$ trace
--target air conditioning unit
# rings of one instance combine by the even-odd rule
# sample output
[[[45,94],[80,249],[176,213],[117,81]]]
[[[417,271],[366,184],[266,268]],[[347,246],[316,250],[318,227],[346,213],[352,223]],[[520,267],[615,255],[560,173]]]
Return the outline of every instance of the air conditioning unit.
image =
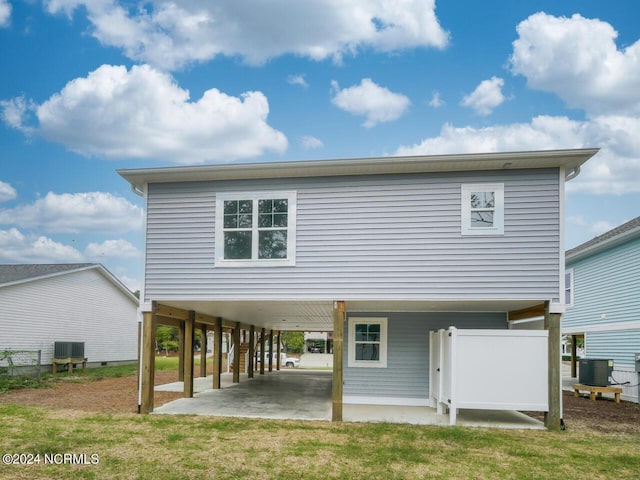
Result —
[[[579,378],[578,380],[580,384],[594,386],[609,386],[609,378],[612,374],[614,363],[613,359],[598,359],[584,358],[579,360]]]
[[[84,358],[84,342],[54,342],[54,359],[77,358]]]

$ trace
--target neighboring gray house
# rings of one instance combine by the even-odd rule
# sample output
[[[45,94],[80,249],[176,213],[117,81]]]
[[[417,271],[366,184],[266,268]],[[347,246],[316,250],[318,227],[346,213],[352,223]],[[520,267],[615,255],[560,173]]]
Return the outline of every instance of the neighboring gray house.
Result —
[[[429,405],[429,332],[441,328],[508,329],[510,321],[546,314],[549,328],[549,378],[551,427],[559,426],[560,392],[559,318],[564,310],[564,185],[598,149],[551,151],[237,164],[122,170],[118,171],[146,200],[146,263],[142,303],[146,346],[143,355],[142,412],[153,409],[152,334],[157,323],[198,325],[202,328],[232,328],[241,332],[293,330],[333,332],[334,372],[333,419],[341,420],[343,402],[397,405]]]
[[[89,365],[97,365],[136,361],[138,349],[137,342],[137,318],[138,299],[114,276],[100,264],[85,263],[81,264],[54,264],[0,265],[0,350],[42,350],[41,365],[51,365],[54,353],[54,342],[85,342],[84,353]]]
[[[562,333],[575,337],[584,336],[585,358],[613,359],[614,365],[613,380],[618,383],[630,382],[623,387],[622,399],[638,402],[638,376],[636,369],[635,354],[640,352],[640,216],[566,252],[566,302],[568,306],[562,322]]]

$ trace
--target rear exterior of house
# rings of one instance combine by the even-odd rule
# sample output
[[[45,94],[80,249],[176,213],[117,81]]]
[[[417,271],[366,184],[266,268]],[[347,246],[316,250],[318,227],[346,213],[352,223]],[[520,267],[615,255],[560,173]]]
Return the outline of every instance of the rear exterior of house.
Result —
[[[54,342],[84,342],[84,353],[89,365],[113,364],[136,361],[138,349],[137,340],[138,299],[109,272],[99,264],[33,264],[29,265],[0,265],[0,350],[41,350],[41,365],[50,366],[54,357]]]
[[[344,403],[403,405],[429,405],[429,332],[443,328],[507,329],[510,321],[545,313],[559,317],[562,310],[564,268],[563,227],[564,184],[596,150],[561,151],[390,158],[129,170],[119,171],[146,199],[146,263],[142,310],[152,314],[161,304],[166,318],[180,311],[199,313],[201,319],[223,319],[240,328],[252,326],[268,330],[333,331],[334,373],[334,412]]]
[[[563,333],[574,337],[583,335],[585,358],[614,360],[612,383],[621,383],[623,388],[622,399],[638,402],[638,366],[635,355],[640,353],[640,216],[586,243],[568,251],[566,255],[566,282],[568,307],[563,320]]]

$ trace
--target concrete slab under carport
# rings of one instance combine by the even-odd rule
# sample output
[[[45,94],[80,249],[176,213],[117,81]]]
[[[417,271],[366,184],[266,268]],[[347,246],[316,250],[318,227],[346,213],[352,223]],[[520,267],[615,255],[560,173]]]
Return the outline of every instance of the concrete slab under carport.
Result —
[[[242,374],[240,383],[232,384],[232,374],[223,374],[221,378],[222,389],[211,390],[212,377],[194,379],[195,397],[175,400],[154,410],[156,414],[178,414],[257,418],[331,421],[331,389],[332,373],[328,371],[290,369],[257,375],[252,380]],[[429,407],[343,404],[343,421],[348,422],[382,422],[448,426],[449,415],[437,415],[435,409]],[[457,426],[526,429],[544,429],[543,423],[516,411],[461,410],[457,418]],[[157,387],[156,390],[173,391],[182,391],[182,381]]]

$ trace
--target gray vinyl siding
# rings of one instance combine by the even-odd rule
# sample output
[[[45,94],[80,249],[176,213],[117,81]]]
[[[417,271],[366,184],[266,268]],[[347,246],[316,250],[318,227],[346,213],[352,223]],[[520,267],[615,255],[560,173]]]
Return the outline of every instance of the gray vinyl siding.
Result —
[[[635,366],[635,353],[640,353],[640,275],[640,239],[636,239],[566,265],[568,269],[573,269],[574,281],[573,285],[574,305],[568,308],[562,320],[563,328],[575,333],[585,331],[585,352],[587,358],[614,359],[614,379],[619,382],[630,381],[632,386],[637,384],[637,375],[630,373]],[[623,399],[638,401],[637,387],[623,386]],[[624,371],[615,371],[621,367]],[[630,328],[624,328],[628,323]]]
[[[630,322],[640,322],[640,238],[596,254],[573,263],[567,264],[567,269],[573,269],[574,283],[574,305],[568,308],[563,318],[563,327],[575,329],[603,326],[613,324],[619,325]]]
[[[85,342],[85,354],[89,362],[135,361],[137,357],[137,305],[94,268],[13,285],[0,288],[0,350],[42,350],[42,365],[52,364],[54,341]]]
[[[193,182],[149,185],[147,205],[145,300],[300,299],[306,300],[351,299],[453,300],[458,299],[548,299],[559,297],[559,169],[532,170],[317,178],[213,182]],[[297,192],[297,234],[296,265],[292,267],[250,268],[215,267],[215,198],[217,192],[260,191],[267,190],[293,190]],[[460,232],[461,183],[505,182],[505,235],[463,237]]]
[[[343,378],[344,382],[343,396],[360,396],[382,398],[424,399],[428,397],[429,383],[429,331],[448,328],[452,326],[460,328],[507,328],[505,313],[363,313],[351,314],[347,313],[347,318],[360,317],[379,317],[388,318],[387,368],[348,367],[348,350],[349,344],[348,329],[345,325],[345,347]]]

